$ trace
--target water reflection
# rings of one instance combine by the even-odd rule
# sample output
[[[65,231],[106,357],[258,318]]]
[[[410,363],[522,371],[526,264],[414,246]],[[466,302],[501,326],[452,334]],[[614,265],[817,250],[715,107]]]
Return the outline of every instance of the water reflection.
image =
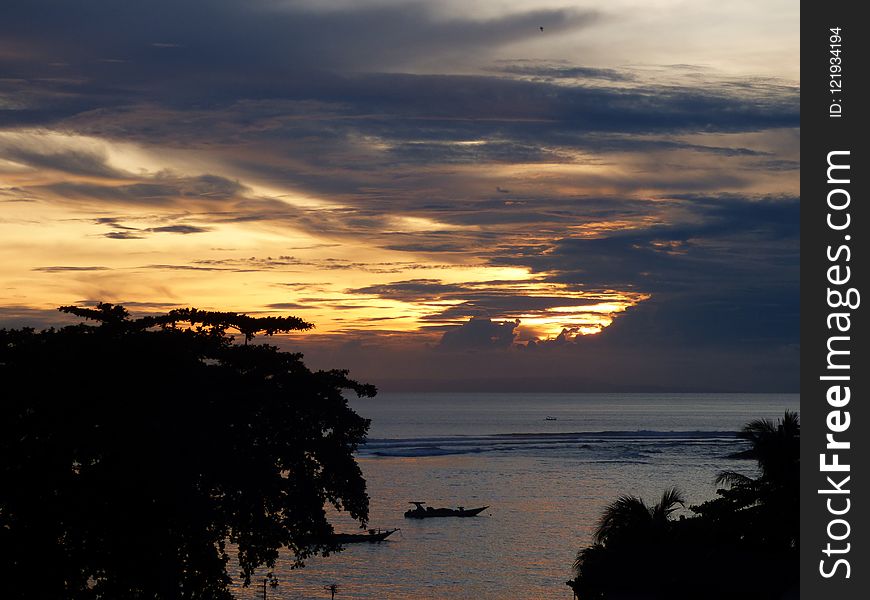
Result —
[[[309,560],[304,570],[289,570],[290,561],[281,559],[277,571],[282,585],[268,592],[268,597],[301,600],[330,598],[323,586],[338,583],[337,599],[503,599],[572,598],[565,584],[578,548],[588,543],[603,507],[623,492],[655,499],[667,485],[680,484],[692,505],[715,495],[714,474],[723,468],[747,472],[748,462],[724,458],[743,443],[726,434],[662,435],[670,431],[701,431],[715,421],[721,430],[736,430],[747,418],[779,416],[784,409],[797,407],[797,396],[773,396],[750,400],[725,396],[706,400],[708,409],[718,416],[691,416],[687,402],[670,399],[662,406],[646,405],[647,412],[658,410],[653,418],[639,409],[643,402],[633,397],[629,410],[620,416],[620,406],[609,398],[606,406],[584,404],[571,413],[561,397],[558,404],[529,411],[529,423],[555,424],[537,420],[538,413],[559,414],[558,426],[576,432],[582,410],[614,426],[611,431],[649,430],[651,422],[660,428],[652,434],[611,437],[599,442],[571,439],[558,445],[534,440],[518,448],[443,455],[380,456],[364,449],[358,459],[369,486],[372,527],[402,529],[381,544],[353,544],[337,555]],[[372,407],[382,421],[380,439],[394,440],[448,435],[445,415],[428,428],[387,421],[390,407]],[[475,518],[406,519],[402,516],[410,500],[423,500],[433,506],[491,506]],[[469,432],[476,436],[510,433],[494,424],[500,414],[491,406],[482,406],[480,415],[465,413],[453,431],[468,427],[468,420],[489,418],[486,429]],[[335,515],[336,530],[354,532],[358,526],[344,515]],[[262,598],[262,588],[237,589],[237,598]],[[523,431],[512,412],[504,419],[515,431]],[[587,416],[587,431],[604,431]],[[419,422],[419,414],[402,407]]]

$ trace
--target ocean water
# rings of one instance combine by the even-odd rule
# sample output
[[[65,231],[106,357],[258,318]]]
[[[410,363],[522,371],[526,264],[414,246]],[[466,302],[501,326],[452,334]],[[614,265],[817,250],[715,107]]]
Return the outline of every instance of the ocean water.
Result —
[[[566,585],[577,550],[588,544],[603,507],[620,494],[631,493],[654,503],[666,487],[678,485],[693,505],[715,497],[714,475],[725,468],[755,475],[754,462],[727,458],[747,446],[734,435],[745,422],[758,418],[776,419],[787,410],[799,410],[797,394],[380,394],[374,399],[352,400],[353,409],[372,420],[369,439],[357,454],[371,497],[370,527],[402,528],[382,544],[353,544],[334,556],[309,559],[304,569],[290,570],[288,560],[280,560],[276,572],[281,585],[267,590],[267,599],[330,599],[326,586],[338,584],[337,599],[529,599],[572,598]],[[416,520],[402,518],[412,499],[436,506],[491,507],[477,517]],[[239,599],[263,598],[262,579],[259,586],[234,590]],[[339,513],[333,519],[337,531],[357,532],[354,522]]]

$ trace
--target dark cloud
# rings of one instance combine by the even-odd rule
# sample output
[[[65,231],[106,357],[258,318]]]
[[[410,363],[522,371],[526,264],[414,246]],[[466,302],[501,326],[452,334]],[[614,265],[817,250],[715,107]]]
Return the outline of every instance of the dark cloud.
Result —
[[[652,352],[656,347],[741,348],[750,354],[764,346],[775,348],[798,344],[799,323],[799,200],[791,197],[751,199],[727,196],[713,197],[684,196],[678,199],[688,214],[685,222],[614,233],[595,239],[561,239],[545,253],[493,260],[512,264],[521,263],[546,274],[549,280],[601,289],[625,289],[651,293],[652,298],[631,309],[600,335],[601,344],[647,347]]]
[[[149,205],[169,205],[182,201],[220,202],[236,199],[246,191],[245,187],[235,181],[213,175],[205,175],[193,177],[180,177],[167,174],[161,174],[145,179],[139,183],[117,185],[88,183],[67,181],[49,184],[33,188],[36,191],[46,191],[65,199],[76,200],[96,200],[109,203]]]
[[[145,236],[139,235],[133,232],[129,231],[112,231],[104,234],[102,236],[111,239],[125,240],[136,239],[144,239]]]
[[[22,188],[15,186],[9,186],[7,187],[0,187],[0,202],[7,203],[32,203],[37,200],[31,194]]]
[[[723,147],[689,143],[666,138],[641,138],[616,134],[612,135],[598,135],[585,136],[574,143],[577,147],[606,153],[613,152],[653,152],[686,150],[691,152],[706,153],[726,157],[768,157],[772,153],[744,147]]]
[[[640,229],[631,229],[589,239],[566,238],[556,241],[547,253],[523,257],[519,260],[537,271],[558,273],[554,280],[566,283],[582,283],[595,287],[629,287],[649,292],[688,291],[705,285],[717,288],[737,287],[751,283],[762,285],[777,281],[796,281],[799,262],[799,200],[793,197],[773,198],[750,198],[725,195],[714,197],[688,195],[677,198],[670,208],[683,210],[682,220]],[[515,264],[518,259],[493,258],[494,262]]]
[[[106,225],[114,230],[101,235],[110,239],[126,240],[137,239],[145,239],[149,234],[160,233],[169,233],[185,235],[208,232],[213,228],[183,224],[169,225],[144,228],[138,228],[121,224],[122,219],[118,217],[100,217],[93,219],[93,222],[99,225]]]
[[[440,347],[452,350],[475,350],[501,348],[508,348],[513,342],[515,337],[514,329],[519,325],[519,321],[511,322],[503,322],[493,321],[487,318],[474,317],[462,325],[445,331],[440,342]]]
[[[6,123],[55,125],[71,133],[212,151],[230,167],[282,187],[333,199],[343,208],[303,208],[273,199],[257,198],[239,182],[220,176],[118,176],[98,153],[16,151],[17,159],[35,168],[91,175],[104,181],[64,180],[26,191],[71,201],[199,210],[208,222],[275,223],[342,238],[364,234],[386,249],[425,253],[475,252],[506,259],[541,248],[535,239],[518,248],[509,230],[534,224],[536,236],[565,239],[567,226],[582,227],[602,218],[638,219],[661,213],[651,202],[642,207],[625,197],[641,189],[666,193],[711,191],[746,186],[753,172],[766,167],[787,169],[796,164],[754,148],[707,145],[674,139],[683,133],[752,131],[796,127],[799,122],[798,88],[765,79],[741,85],[704,74],[693,87],[649,83],[628,72],[559,63],[499,62],[500,76],[407,74],[395,71],[426,58],[438,62],[441,50],[463,54],[535,36],[541,23],[550,31],[595,26],[597,15],[576,11],[519,12],[491,21],[438,19],[422,3],[403,7],[360,7],[342,11],[309,9],[297,4],[193,2],[105,11],[101,0],[87,6],[42,0],[32,3],[12,2],[0,27],[18,50],[1,58],[10,75],[0,86],[21,101],[16,109],[4,110]],[[678,171],[661,182],[661,168],[638,167],[631,177],[586,176],[588,185],[626,192],[598,203],[587,198],[561,197],[531,181],[485,182],[453,167],[524,163],[571,164],[608,160],[607,153],[648,157],[679,152],[673,163],[698,154],[731,159],[715,168]],[[404,215],[430,218],[446,225],[476,226],[477,231],[427,231],[425,235],[396,232],[389,219]],[[36,76],[63,57],[64,77]],[[141,236],[113,226],[108,238],[135,239]],[[483,187],[501,199],[509,192],[512,204],[484,196]],[[603,86],[588,79],[620,81],[620,86]],[[32,27],[36,13],[41,15],[39,29]],[[345,265],[324,263],[324,268],[339,269]]]
[[[0,63],[8,78],[1,85],[21,99],[19,108],[1,111],[7,123],[52,123],[66,116],[65,125],[127,139],[171,140],[240,139],[276,127],[299,140],[312,130],[322,139],[339,137],[349,128],[409,141],[462,133],[495,138],[508,126],[514,143],[523,138],[522,131],[579,132],[612,131],[736,131],[798,125],[798,90],[774,81],[756,80],[747,85],[704,79],[693,88],[639,83],[631,72],[564,64],[500,63],[500,73],[525,77],[532,73],[547,75],[536,82],[509,77],[405,74],[401,69],[426,63],[438,65],[450,57],[485,56],[506,44],[537,37],[539,24],[554,32],[592,27],[602,18],[597,13],[577,10],[542,10],[510,13],[492,20],[438,18],[422,2],[399,6],[355,6],[340,11],[314,10],[296,3],[162,0],[118,11],[111,0],[95,0],[86,6],[57,0],[6,3],[0,33],[16,51],[2,55]],[[632,86],[556,85],[548,80],[569,77],[631,82]],[[544,152],[541,148],[506,145],[500,151]],[[301,107],[307,119],[290,122]],[[62,59],[61,77],[50,64]]]
[[[303,259],[293,256],[284,255],[273,257],[253,257],[218,259],[201,259],[194,262],[198,265],[205,265],[211,268],[253,270],[295,270],[291,267],[307,266],[329,271],[340,271],[349,270],[380,274],[401,273],[416,269],[448,269],[453,267],[449,264],[429,264],[423,265],[412,262],[359,262],[343,259],[326,257],[314,259]]]
[[[164,0],[118,8],[115,1],[13,0],[4,4],[0,28],[1,128],[60,132],[69,140],[56,144],[33,133],[0,138],[0,158],[39,173],[46,183],[0,189],[0,201],[81,203],[104,215],[148,210],[148,217],[100,216],[92,220],[110,240],[135,240],[161,233],[196,234],[230,223],[302,230],[330,241],[293,250],[317,250],[353,240],[414,256],[382,262],[303,256],[232,256],[223,260],[174,257],[136,268],[152,270],[256,272],[349,271],[391,276],[395,281],[347,290],[351,294],[411,303],[451,300],[451,305],[435,305],[418,334],[438,350],[405,355],[388,344],[411,343],[406,331],[365,337],[364,343],[383,352],[364,366],[377,374],[378,363],[406,365],[411,376],[423,381],[441,366],[469,381],[500,376],[498,370],[607,387],[602,377],[654,386],[692,370],[692,385],[727,386],[736,371],[747,385],[762,385],[765,367],[779,385],[790,385],[796,372],[799,212],[797,197],[749,191],[774,188],[798,169],[799,88],[787,82],[757,78],[735,80],[694,65],[659,67],[660,80],[633,69],[604,69],[566,62],[500,61],[506,46],[547,34],[595,28],[608,15],[582,10],[513,11],[495,19],[443,18],[422,1],[393,6],[310,7],[294,1]],[[650,293],[652,298],[629,310],[599,336],[516,345],[514,314],[539,314],[557,306],[581,306],[607,291]],[[75,140],[79,134],[134,143],[155,154],[164,146],[202,154],[206,172],[121,173],[102,152]],[[589,299],[527,293],[504,282],[446,283],[438,279],[409,279],[410,270],[452,268],[458,265],[528,268],[540,283],[593,294]],[[311,284],[311,306],[358,307]],[[449,65],[470,56],[482,67],[451,75]],[[476,349],[502,353],[494,366],[470,357]],[[293,204],[293,191],[326,201],[318,206]],[[286,197],[262,197],[254,183],[288,192]],[[404,217],[428,219],[429,227],[402,228]],[[50,274],[104,267],[39,267]],[[275,311],[305,307],[289,301],[268,306]],[[366,336],[348,322],[346,336]]]
[[[761,285],[756,282],[739,287],[732,286],[708,289],[700,288],[691,293],[675,294],[662,294],[629,310],[627,314],[619,318],[601,334],[601,343],[611,348],[639,347],[664,351],[676,348],[693,348],[701,354],[713,349],[742,351],[749,355],[769,352],[788,347],[798,348],[799,342],[799,286],[795,283],[782,283],[774,285]]]
[[[390,237],[399,237],[407,239],[407,242],[397,243],[393,243],[387,242],[384,246],[386,249],[406,252],[425,253],[465,252],[470,249],[468,243],[462,240],[453,239],[448,241],[440,241],[436,239],[426,239],[420,240],[419,237],[412,234],[395,234]]]
[[[278,303],[266,304],[267,308],[278,309],[282,310],[291,309],[295,309],[312,308],[303,304],[291,302],[287,302],[285,303]]]
[[[527,60],[521,60],[511,61],[501,61],[498,67],[493,71],[514,75],[518,75],[546,79],[599,79],[617,82],[635,81],[637,77],[629,72],[621,70],[569,65],[563,62],[557,63]]]
[[[54,151],[23,147],[8,143],[4,143],[0,139],[0,158],[41,170],[53,170],[72,175],[113,178],[118,177],[122,174],[106,164],[106,156],[100,153],[79,151]]]
[[[521,290],[530,283],[526,281],[498,281],[451,284],[432,279],[418,279],[345,290],[350,294],[367,295],[414,304],[431,305],[431,313],[421,318],[423,322],[437,323],[442,322],[450,323],[474,317],[480,317],[482,321],[491,318],[508,318],[519,313],[526,314],[542,314],[555,307],[579,307],[596,305],[609,297],[590,293],[583,297],[571,296],[566,293],[580,289],[563,289],[561,295],[555,291],[548,295],[539,290],[533,296]],[[433,303],[450,300],[452,305],[445,307]]]
[[[486,340],[499,340],[488,347],[511,351],[498,358],[467,358],[468,370],[439,355],[421,355],[407,370],[420,378],[402,383],[385,372],[379,375],[400,389],[405,385],[448,390],[436,381],[439,369],[451,369],[456,377],[466,377],[456,389],[475,385],[490,363],[500,365],[490,376],[510,388],[503,376],[508,364],[534,382],[527,385],[556,390],[574,389],[621,390],[633,388],[738,391],[761,390],[797,390],[799,336],[799,199],[792,197],[750,197],[731,194],[709,195],[683,194],[659,203],[680,217],[637,229],[613,230],[589,239],[561,238],[542,248],[499,248],[489,258],[495,264],[524,265],[542,274],[544,280],[591,289],[624,289],[652,293],[652,297],[618,316],[600,335],[532,342],[526,347],[516,345],[514,337],[496,334],[505,330],[491,326],[491,319],[517,310],[530,311],[571,303],[567,298],[525,298],[517,292],[500,295],[485,286],[451,285],[433,279],[407,280],[348,291],[409,302],[450,299],[462,301],[437,312],[432,319],[445,323],[480,315],[461,327],[447,328],[440,351],[487,347]],[[382,355],[393,356],[388,344],[381,349]],[[513,356],[523,347],[524,359]]]
[[[285,342],[295,350],[304,352],[308,363],[317,368],[333,367],[338,364],[356,373],[363,373],[383,391],[410,391],[601,392],[661,391],[666,392],[793,392],[799,389],[797,364],[799,349],[796,344],[757,344],[735,348],[617,343],[600,336],[586,336],[569,343],[510,344],[506,330],[514,324],[508,322],[503,330],[484,325],[451,348],[435,341],[427,347],[399,332],[383,333],[347,330],[344,346],[317,342],[309,337]]]
[[[224,74],[227,67],[247,66],[252,83],[257,83],[264,65],[290,73],[303,71],[315,65],[328,69],[393,69],[421,62],[490,51],[497,46],[535,36],[541,23],[554,32],[588,26],[598,19],[595,12],[574,10],[541,10],[521,12],[486,20],[458,19],[445,20],[434,16],[424,1],[395,6],[348,6],[340,10],[318,10],[302,3],[238,2],[231,0],[191,0],[183,2],[156,0],[147,7],[132,5],[119,12],[110,0],[94,0],[83,6],[59,0],[7,3],[0,31],[16,43],[31,68],[42,67],[38,72],[57,75],[46,64],[58,61],[100,77],[102,81],[124,80],[123,67],[98,60],[107,56],[137,64],[139,72],[178,81],[178,70],[199,74],[198,81],[207,80],[216,72]],[[14,70],[11,76],[33,75],[33,71]]]
[[[111,270],[107,267],[101,266],[46,266],[44,267],[38,267],[32,270],[37,271],[51,273],[73,272],[78,271],[102,271]]]
[[[239,269],[215,267],[207,267],[191,265],[169,264],[150,264],[137,267],[141,269],[158,270],[164,270],[171,271],[175,270],[182,271],[222,271],[245,272],[252,272],[252,269]]]
[[[439,300],[468,292],[468,286],[461,284],[445,284],[439,280],[429,279],[417,279],[386,284],[382,284],[347,290],[346,292],[353,294],[373,295],[383,298],[412,302],[422,300]]]
[[[404,164],[443,163],[441,164],[464,163],[469,164],[483,162],[504,163],[527,162],[567,163],[572,161],[570,157],[552,148],[546,148],[535,145],[496,140],[480,145],[460,145],[455,143],[401,142],[392,146],[389,151],[393,164]]]
[[[174,233],[186,235],[189,234],[202,233],[211,231],[211,228],[188,225],[173,225],[169,226],[164,226],[145,229],[145,231],[156,233]]]
[[[126,226],[120,223],[121,218],[113,217],[100,217],[94,219],[94,223],[101,225],[106,225],[111,227],[115,229],[130,230],[137,230],[133,227]]]

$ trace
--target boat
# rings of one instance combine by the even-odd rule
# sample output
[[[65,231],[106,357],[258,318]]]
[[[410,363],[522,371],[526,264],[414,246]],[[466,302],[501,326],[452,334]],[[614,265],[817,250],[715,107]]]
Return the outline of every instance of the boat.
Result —
[[[554,421],[558,420],[557,417],[549,416],[548,416],[543,420],[548,421]]]
[[[424,507],[425,502],[408,502],[416,507],[403,513],[406,518],[416,518],[420,519],[438,517],[473,517],[490,507],[486,506],[471,509],[467,509],[461,506],[455,509],[447,508],[442,508]]]
[[[384,530],[380,529],[370,529],[365,533],[354,534],[342,533],[337,533],[330,535],[330,541],[336,544],[363,543],[363,542],[374,543],[383,541],[392,534],[399,530],[398,528]]]

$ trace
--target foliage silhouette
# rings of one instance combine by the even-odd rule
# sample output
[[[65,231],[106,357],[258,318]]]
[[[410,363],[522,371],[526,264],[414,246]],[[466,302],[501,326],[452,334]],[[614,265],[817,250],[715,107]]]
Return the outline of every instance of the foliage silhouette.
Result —
[[[175,327],[180,323],[187,323],[198,331],[207,331],[223,335],[230,328],[234,328],[244,335],[245,345],[259,332],[263,332],[267,335],[298,330],[309,330],[314,326],[297,317],[253,317],[233,312],[202,311],[195,308],[174,309],[165,315],[147,316],[134,320],[130,320],[128,311],[122,306],[100,303],[94,308],[71,306],[59,307],[60,311],[100,322],[110,326],[121,326],[125,329],[134,331],[146,329],[157,326],[164,328]]]
[[[343,391],[373,397],[376,388],[349,380],[346,371],[310,371],[298,355],[266,344],[237,345],[227,331],[235,328],[249,341],[257,334],[309,329],[311,325],[297,318],[265,318],[185,309],[134,320],[122,306],[101,303],[96,308],[64,307],[60,310],[98,322],[39,331],[30,328],[0,330],[0,381],[4,382],[0,411],[0,579],[4,598],[127,599],[230,598],[228,566],[238,559],[240,578],[246,585],[257,567],[273,568],[280,548],[287,548],[298,566],[308,556],[335,551],[325,507],[328,503],[366,524],[369,513],[365,482],[352,454],[367,433],[369,422],[350,410]]]
[[[797,549],[799,544],[799,456],[800,428],[799,415],[787,411],[778,423],[762,420],[754,420],[743,427],[739,435],[751,443],[750,449],[741,455],[757,460],[760,475],[756,478],[730,471],[720,472],[715,481],[726,486],[718,492],[720,497],[693,508],[694,512],[740,535],[743,541],[789,549]]]
[[[800,422],[797,413],[787,412],[777,424],[762,419],[748,423],[739,434],[751,447],[740,456],[757,460],[759,475],[755,478],[733,472],[720,472],[716,481],[728,486],[718,491],[718,498],[691,508],[696,517],[673,520],[670,515],[685,502],[677,488],[666,489],[659,503],[651,507],[635,496],[622,496],[606,507],[590,546],[580,551],[574,564],[575,578],[567,583],[580,599],[663,599],[718,598],[777,599],[796,596],[798,583],[799,471]],[[719,581],[740,582],[739,592],[732,586],[714,586]]]

